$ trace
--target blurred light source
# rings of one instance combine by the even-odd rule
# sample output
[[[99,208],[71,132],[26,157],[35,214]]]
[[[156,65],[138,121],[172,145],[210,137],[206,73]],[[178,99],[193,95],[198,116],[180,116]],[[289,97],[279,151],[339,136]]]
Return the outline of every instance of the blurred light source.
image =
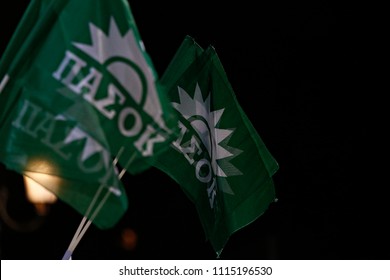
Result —
[[[57,201],[57,197],[52,193],[44,187],[32,179],[27,176],[23,176],[26,192],[27,199],[34,205],[39,215],[46,215],[48,210],[47,208],[48,204],[52,204],[56,202]]]
[[[126,228],[122,230],[121,237],[121,244],[123,249],[131,251],[132,250],[134,250],[137,245],[138,240],[138,236],[135,230],[134,230],[130,228]]]

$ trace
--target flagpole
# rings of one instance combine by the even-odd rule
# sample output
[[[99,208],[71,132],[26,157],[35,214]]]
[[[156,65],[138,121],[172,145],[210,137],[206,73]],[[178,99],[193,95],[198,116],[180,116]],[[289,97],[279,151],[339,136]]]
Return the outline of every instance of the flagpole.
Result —
[[[116,191],[112,187],[108,188],[107,192],[96,208],[92,215],[89,219],[87,217],[96,203],[97,199],[104,188],[104,184],[100,184],[99,188],[89,206],[86,213],[82,219],[77,230],[76,231],[68,248],[63,255],[62,260],[70,260],[75,249],[78,244],[93,221],[107,200],[110,194]],[[126,172],[128,167],[135,158],[136,153],[133,154],[119,174],[118,177],[119,181],[123,177]],[[124,147],[122,146],[117,155],[113,161],[113,164],[115,167],[123,151]]]
[[[7,83],[8,83],[9,79],[9,75],[8,74],[4,76],[0,83],[0,96],[2,92]]]

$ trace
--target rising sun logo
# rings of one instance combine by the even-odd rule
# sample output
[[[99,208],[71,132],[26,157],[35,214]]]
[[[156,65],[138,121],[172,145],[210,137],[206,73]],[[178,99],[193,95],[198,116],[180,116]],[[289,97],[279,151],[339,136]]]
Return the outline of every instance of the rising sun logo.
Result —
[[[130,29],[122,36],[114,19],[111,17],[109,30],[107,35],[100,29],[92,23],[90,23],[91,45],[75,42],[74,45],[99,63],[106,66],[109,71],[115,78],[119,80],[122,84],[132,96],[137,103],[140,103],[143,95],[143,79],[137,71],[133,64],[142,64],[142,54],[139,49],[137,42],[134,35],[133,29]]]
[[[211,111],[210,102],[211,92],[204,101],[199,85],[197,83],[193,99],[184,89],[179,87],[178,91],[180,103],[173,102],[172,105],[191,125],[197,133],[209,155],[212,171],[217,180],[217,190],[234,195],[234,193],[226,179],[231,176],[242,175],[242,173],[229,161],[243,151],[226,145],[233,134],[234,129],[223,129],[219,128],[219,123],[225,109],[220,109],[215,111]]]
[[[91,22],[89,28],[91,36],[91,44],[87,44],[78,42],[73,43],[74,46],[105,67],[112,75],[124,88],[135,102],[142,107],[144,111],[154,118],[154,120],[162,127],[166,127],[162,118],[162,110],[155,85],[156,77],[153,70],[145,58],[145,48],[142,40],[138,40],[134,31],[135,27],[127,26],[128,30],[122,35],[120,29],[112,16],[111,16],[108,33],[106,33]]]

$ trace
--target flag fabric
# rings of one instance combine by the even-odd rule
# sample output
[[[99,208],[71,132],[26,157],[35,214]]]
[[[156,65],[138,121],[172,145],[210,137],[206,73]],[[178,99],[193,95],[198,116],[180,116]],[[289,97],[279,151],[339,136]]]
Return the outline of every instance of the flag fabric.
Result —
[[[173,136],[177,121],[172,108],[162,91],[152,62],[143,44],[130,7],[126,0],[32,0],[0,60],[0,161],[10,169],[31,178],[44,186],[83,215],[101,185],[110,196],[93,223],[101,228],[114,226],[127,209],[127,198],[113,161],[130,172],[136,174],[150,167],[149,160],[167,147]]]
[[[276,194],[272,177],[278,169],[278,163],[271,154],[239,104],[215,49],[211,45],[204,51],[193,39],[187,35],[161,78],[161,82],[169,89],[168,94],[173,107],[177,110],[179,118],[178,123],[180,134],[171,144],[171,148],[157,157],[154,166],[166,173],[177,182],[196,208],[206,236],[219,257],[230,236],[239,229],[251,223],[264,213],[271,203],[275,201]]]

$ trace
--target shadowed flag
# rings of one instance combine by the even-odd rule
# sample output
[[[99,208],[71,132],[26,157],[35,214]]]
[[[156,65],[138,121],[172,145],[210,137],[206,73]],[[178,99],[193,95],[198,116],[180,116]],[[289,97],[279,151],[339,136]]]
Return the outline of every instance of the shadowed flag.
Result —
[[[187,36],[178,50],[161,79],[162,83],[169,89],[169,99],[179,115],[179,135],[171,144],[171,148],[159,156],[153,165],[159,169],[165,172],[177,182],[188,197],[195,205],[207,238],[219,257],[231,234],[252,222],[264,213],[269,206],[275,199],[275,191],[272,177],[278,169],[278,164],[268,150],[260,137],[239,104],[220,61],[213,46],[203,50],[191,37]]]

